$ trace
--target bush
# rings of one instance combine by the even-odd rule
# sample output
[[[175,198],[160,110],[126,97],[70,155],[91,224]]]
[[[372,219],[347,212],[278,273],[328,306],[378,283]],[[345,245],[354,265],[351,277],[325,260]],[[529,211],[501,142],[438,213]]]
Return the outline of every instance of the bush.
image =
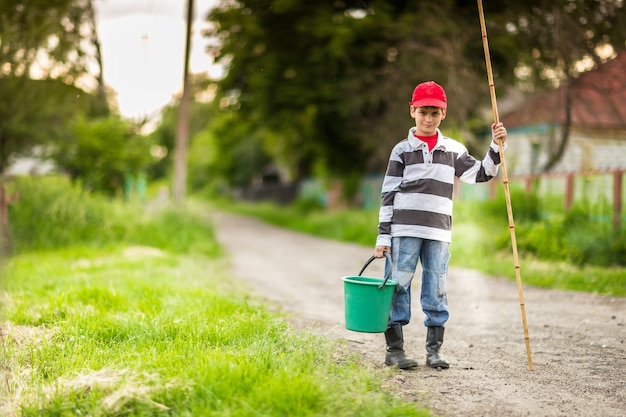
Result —
[[[520,190],[511,190],[510,196],[514,221],[528,221],[532,222],[541,220],[542,208],[542,202],[536,194],[527,194]],[[506,202],[503,194],[497,198],[480,203],[480,213],[487,217],[490,222],[508,222],[508,216],[506,206]]]
[[[120,231],[111,225],[111,216],[106,214],[110,210],[107,203],[103,198],[85,191],[77,184],[72,184],[67,178],[52,176],[48,177],[17,177],[9,188],[19,196],[19,200],[9,206],[10,232],[10,243],[13,250],[19,252],[29,250],[69,246],[87,241],[94,242],[103,242],[112,239]]]
[[[593,207],[575,206],[565,213],[542,217],[542,203],[534,194],[524,197],[512,195],[515,224],[517,246],[520,253],[527,253],[544,260],[564,260],[580,266],[584,265],[607,266],[626,266],[626,233],[622,230],[614,230],[609,223],[592,218]],[[504,197],[495,200],[482,203],[480,211],[484,215],[486,224],[500,224],[502,215],[495,210],[505,205]],[[502,228],[500,232],[494,234],[497,249],[504,249],[510,247],[510,232]]]
[[[134,244],[151,246],[174,253],[201,253],[208,256],[215,257],[221,253],[213,229],[200,216],[185,210],[179,210],[172,208],[167,208],[160,212],[146,215],[142,214],[142,219],[136,219],[133,224],[128,225],[126,232],[125,240]]]
[[[49,249],[82,245],[99,246],[122,241],[129,244],[150,246],[176,253],[196,252],[211,256],[218,256],[219,249],[213,230],[205,219],[199,214],[183,209],[178,210],[167,206],[157,211],[147,212],[143,205],[127,203],[108,198],[98,194],[85,191],[65,177],[51,176],[49,177],[19,177],[11,185],[11,190],[20,196],[18,201],[9,206],[10,230],[10,246],[14,252]]]
[[[73,124],[73,134],[57,146],[53,155],[56,164],[76,180],[80,180],[84,186],[92,190],[114,196],[122,195],[128,180],[143,174],[154,161],[150,153],[151,141],[137,133],[138,127],[128,121],[122,120],[115,116],[106,118],[89,120],[79,119]]]

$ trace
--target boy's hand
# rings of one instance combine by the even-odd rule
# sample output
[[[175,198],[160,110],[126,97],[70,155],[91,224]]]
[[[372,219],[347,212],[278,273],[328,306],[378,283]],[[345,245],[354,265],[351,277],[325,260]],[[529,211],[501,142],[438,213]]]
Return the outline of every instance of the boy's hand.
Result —
[[[506,129],[502,123],[498,123],[494,123],[491,125],[492,135],[493,140],[497,143],[499,140],[503,143],[506,141],[507,133]]]
[[[388,246],[377,246],[375,247],[374,256],[376,258],[381,258],[385,257],[384,252],[391,253],[391,248]]]

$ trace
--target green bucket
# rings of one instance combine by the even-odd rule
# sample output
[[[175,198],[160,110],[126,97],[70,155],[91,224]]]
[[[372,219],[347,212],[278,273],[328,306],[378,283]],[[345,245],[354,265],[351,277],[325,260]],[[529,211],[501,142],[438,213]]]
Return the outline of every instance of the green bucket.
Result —
[[[375,333],[385,332],[387,329],[393,294],[397,283],[396,281],[388,279],[388,274],[391,268],[388,268],[388,272],[384,279],[371,277],[361,276],[365,268],[376,258],[372,256],[367,262],[357,276],[350,276],[342,277],[344,285],[345,326],[349,330],[358,332]]]

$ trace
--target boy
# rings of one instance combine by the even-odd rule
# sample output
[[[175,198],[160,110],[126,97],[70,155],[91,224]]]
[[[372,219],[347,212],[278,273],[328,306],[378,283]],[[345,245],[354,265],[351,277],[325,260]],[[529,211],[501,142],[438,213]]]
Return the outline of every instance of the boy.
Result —
[[[455,177],[466,183],[486,182],[497,175],[500,162],[497,140],[506,141],[507,131],[501,123],[491,125],[492,143],[484,159],[480,161],[469,155],[466,148],[459,142],[442,135],[438,128],[446,114],[447,104],[446,95],[442,87],[432,81],[419,84],[414,90],[410,107],[410,113],[416,124],[409,130],[408,137],[393,148],[382,186],[378,231],[374,256],[381,259],[386,251],[391,254],[391,279],[398,282],[394,293],[388,327],[385,333],[386,345],[385,364],[389,366],[397,365],[400,369],[409,369],[418,366],[416,361],[406,356],[403,347],[404,343],[402,327],[409,323],[411,316],[411,284],[419,259],[423,269],[420,301],[425,317],[424,324],[427,328],[426,346],[427,356],[426,363],[429,367],[447,369],[449,365],[439,351],[443,342],[444,326],[449,317],[446,288],[453,205],[453,189]]]

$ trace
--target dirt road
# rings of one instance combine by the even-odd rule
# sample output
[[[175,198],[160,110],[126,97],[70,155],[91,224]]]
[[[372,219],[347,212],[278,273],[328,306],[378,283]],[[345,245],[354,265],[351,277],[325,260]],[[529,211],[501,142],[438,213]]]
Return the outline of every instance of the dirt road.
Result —
[[[419,402],[442,416],[583,416],[626,417],[626,299],[524,287],[524,291],[534,371],[528,369],[517,287],[512,281],[484,276],[474,271],[452,268],[449,272],[448,296],[451,314],[442,351],[452,367],[448,370],[439,371],[425,367],[425,332],[419,300],[414,300],[412,321],[405,329],[405,349],[421,364],[415,371],[396,371],[385,385],[409,401]],[[267,299],[269,304],[289,315],[293,324],[333,338],[342,338],[372,366],[383,367],[384,339],[383,334],[369,334],[347,331],[344,326],[343,285],[341,276],[356,275],[372,252],[372,248],[320,239],[273,227],[251,219],[219,213],[213,216],[220,243],[231,253],[232,275],[249,284],[254,292]],[[364,275],[381,276],[384,260],[372,262]],[[417,279],[413,291],[419,293]]]

